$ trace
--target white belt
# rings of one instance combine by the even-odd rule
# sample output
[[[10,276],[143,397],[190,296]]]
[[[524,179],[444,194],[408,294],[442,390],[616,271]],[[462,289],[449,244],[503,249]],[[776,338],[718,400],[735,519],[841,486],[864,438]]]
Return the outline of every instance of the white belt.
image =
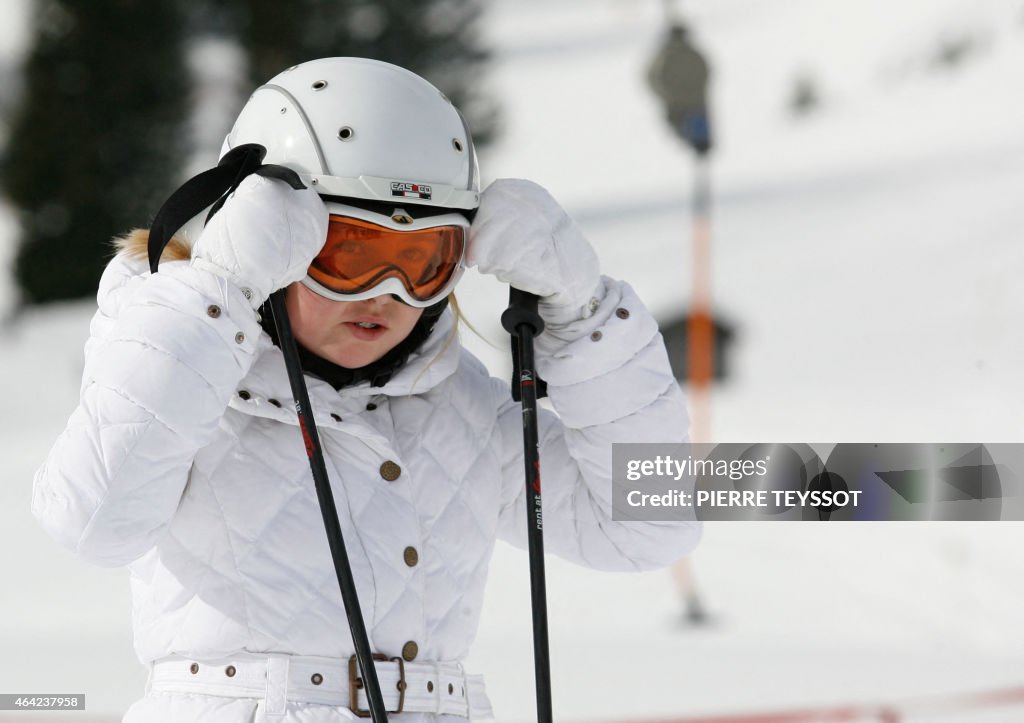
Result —
[[[264,699],[269,721],[284,717],[288,701],[347,707],[362,717],[369,717],[367,697],[354,655],[350,660],[323,657],[240,653],[229,658],[201,661],[175,656],[164,658],[151,663],[149,690],[160,692],[198,693],[223,697]],[[375,664],[385,708],[390,712],[413,712],[452,715],[478,720],[494,717],[481,675],[466,675],[458,662],[410,663],[398,658],[387,660],[380,655]]]

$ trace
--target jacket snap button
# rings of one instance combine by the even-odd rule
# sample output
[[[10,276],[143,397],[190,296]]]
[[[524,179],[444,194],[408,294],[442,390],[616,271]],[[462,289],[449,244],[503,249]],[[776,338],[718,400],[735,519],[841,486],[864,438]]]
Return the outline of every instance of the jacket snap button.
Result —
[[[322,674],[316,673],[311,676],[311,682],[315,685],[322,685],[323,680]]]
[[[282,406],[280,402],[276,399],[270,398],[272,399],[268,399],[268,402],[272,405],[278,408]]]
[[[453,694],[454,690],[453,684],[449,683],[448,687],[448,691],[449,695]]]
[[[243,400],[247,401],[251,399],[251,394],[246,390],[240,390],[237,395]]]
[[[225,675],[228,677],[234,677],[236,673],[236,667],[229,665],[225,670]]]
[[[366,405],[366,410],[371,411],[375,410],[377,409],[377,405],[371,402]]]
[[[432,681],[428,681],[427,684],[427,691],[429,692],[433,692],[434,686]]]
[[[595,331],[590,335],[590,339],[595,342],[600,341],[604,335],[599,331]]]
[[[214,318],[218,318],[221,314],[221,310],[219,306],[215,305],[210,305],[207,309],[207,313],[209,317]]]
[[[341,416],[336,413],[331,413],[331,415],[330,415],[333,420],[337,422],[341,422],[342,420]]]
[[[619,319],[629,319],[630,313],[627,309],[623,308],[618,308],[615,313]]]
[[[235,335],[234,339],[237,344],[241,344],[245,342],[245,337],[244,333],[240,332],[239,332]]]
[[[401,473],[401,469],[399,465],[392,461],[388,460],[381,464],[379,472],[382,478],[389,482],[398,479]]]
[[[193,674],[197,674],[199,670],[199,666],[198,663],[192,663],[190,667],[190,672]]]
[[[410,546],[405,548],[404,553],[404,560],[408,567],[412,567],[416,566],[418,562],[418,552],[415,547]]]
[[[405,661],[410,662],[414,660],[418,653],[418,645],[413,641],[409,641],[402,647],[402,656]]]

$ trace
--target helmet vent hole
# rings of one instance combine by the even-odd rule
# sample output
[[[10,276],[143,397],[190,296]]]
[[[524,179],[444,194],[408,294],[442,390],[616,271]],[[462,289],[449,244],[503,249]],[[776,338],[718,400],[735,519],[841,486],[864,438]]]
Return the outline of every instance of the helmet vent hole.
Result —
[[[452,138],[452,144],[454,148],[457,152],[463,152],[464,148],[462,142],[457,138]]]
[[[354,136],[354,130],[348,126],[344,126],[339,129],[338,138],[343,141],[347,141],[351,140]]]
[[[315,91],[323,90],[327,86],[327,82],[324,80],[318,80],[313,83],[311,87]]]

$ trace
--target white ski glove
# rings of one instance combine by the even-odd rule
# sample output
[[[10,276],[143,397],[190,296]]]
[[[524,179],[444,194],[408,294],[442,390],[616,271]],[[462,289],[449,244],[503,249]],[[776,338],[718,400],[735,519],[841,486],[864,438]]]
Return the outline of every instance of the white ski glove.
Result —
[[[575,223],[545,189],[530,181],[514,179],[498,179],[484,190],[471,230],[466,263],[518,289],[539,295],[538,311],[548,326],[560,327],[590,316],[605,293],[596,253]]]
[[[228,279],[240,288],[255,309],[263,303],[272,292],[304,277],[309,266],[326,241],[329,213],[317,193],[310,189],[293,189],[287,183],[253,174],[246,178],[213,217],[199,236],[192,251],[192,265]]]

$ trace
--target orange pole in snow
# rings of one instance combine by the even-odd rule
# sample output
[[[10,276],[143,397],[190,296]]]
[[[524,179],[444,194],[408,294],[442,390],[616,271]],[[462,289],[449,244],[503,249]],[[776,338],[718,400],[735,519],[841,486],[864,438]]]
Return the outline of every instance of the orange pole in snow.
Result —
[[[712,312],[711,271],[710,184],[707,157],[698,157],[696,163],[694,191],[692,209],[692,282],[691,307],[687,330],[687,363],[691,418],[691,442],[706,443],[711,441],[711,423],[710,390],[714,374],[714,325]]]

